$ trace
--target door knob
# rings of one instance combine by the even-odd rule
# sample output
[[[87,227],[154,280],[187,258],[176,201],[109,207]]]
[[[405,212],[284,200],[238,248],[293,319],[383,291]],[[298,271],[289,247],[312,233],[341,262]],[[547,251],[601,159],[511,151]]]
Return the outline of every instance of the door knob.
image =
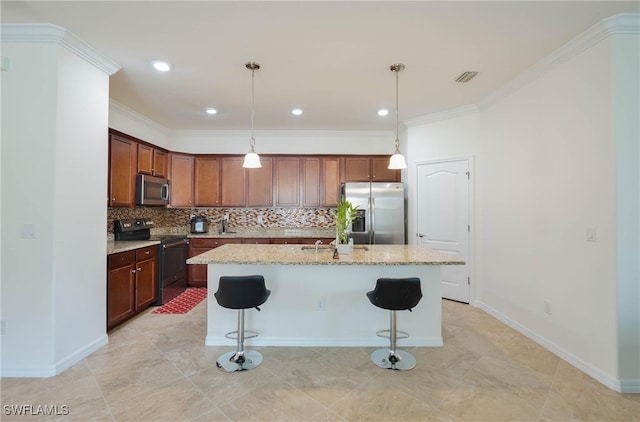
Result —
[[[418,233],[418,237],[422,238],[426,235],[421,234],[423,233]]]

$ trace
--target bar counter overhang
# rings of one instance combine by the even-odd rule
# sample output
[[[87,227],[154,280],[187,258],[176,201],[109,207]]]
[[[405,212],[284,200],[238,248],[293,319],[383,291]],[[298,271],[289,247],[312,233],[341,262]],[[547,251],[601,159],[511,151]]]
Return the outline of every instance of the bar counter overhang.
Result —
[[[268,301],[261,306],[261,311],[247,310],[245,314],[245,328],[259,332],[259,336],[246,341],[251,346],[353,346],[368,347],[383,346],[389,341],[376,336],[376,331],[389,328],[389,312],[371,305],[365,294],[374,288],[379,277],[420,277],[423,296],[419,304],[410,312],[398,312],[398,329],[409,333],[411,337],[399,341],[401,346],[439,346],[443,344],[441,329],[441,265],[459,265],[465,262],[422,246],[402,245],[368,245],[367,250],[357,249],[350,254],[342,254],[335,260],[331,249],[302,249],[302,245],[248,245],[228,244],[189,259],[187,264],[208,264],[208,308],[206,346],[232,345],[234,341],[224,337],[225,333],[235,330],[237,325],[237,312],[219,306],[214,296],[220,277],[224,275],[263,275],[268,289],[272,292]]]

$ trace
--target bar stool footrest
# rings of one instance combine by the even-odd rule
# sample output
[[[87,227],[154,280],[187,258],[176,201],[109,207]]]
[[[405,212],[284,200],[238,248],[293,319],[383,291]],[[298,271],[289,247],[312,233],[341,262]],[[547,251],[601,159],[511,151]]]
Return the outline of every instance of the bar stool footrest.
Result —
[[[390,339],[390,330],[388,329],[384,329],[386,330],[381,330],[376,332],[376,335],[383,338]],[[409,333],[400,330],[396,330],[396,340],[398,339],[402,339],[409,338]]]
[[[250,330],[244,330],[245,334],[244,339],[248,339],[257,337],[259,334],[258,332]],[[237,340],[238,338],[238,332],[237,330],[226,333],[225,336],[226,338],[231,339]]]

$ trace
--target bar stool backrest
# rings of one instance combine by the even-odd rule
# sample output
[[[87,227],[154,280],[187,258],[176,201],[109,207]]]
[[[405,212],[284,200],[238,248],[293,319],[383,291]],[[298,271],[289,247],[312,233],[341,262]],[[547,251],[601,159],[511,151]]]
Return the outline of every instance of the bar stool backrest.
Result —
[[[416,277],[408,278],[378,278],[375,289],[366,294],[372,304],[378,307],[389,310],[410,310],[417,305],[422,297],[420,279]]]
[[[266,302],[272,291],[266,289],[264,277],[260,275],[251,275],[247,276],[220,276],[218,290],[214,295],[219,305],[225,308],[234,309],[241,309],[256,308]]]

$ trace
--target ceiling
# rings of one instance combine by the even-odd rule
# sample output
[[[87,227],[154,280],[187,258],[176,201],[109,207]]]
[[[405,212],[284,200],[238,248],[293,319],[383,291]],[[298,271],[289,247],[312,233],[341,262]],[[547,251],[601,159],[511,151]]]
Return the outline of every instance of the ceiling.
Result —
[[[110,98],[171,130],[246,130],[250,127],[251,73],[244,64],[252,60],[262,65],[255,75],[255,130],[350,130],[395,131],[395,73],[389,70],[390,64],[403,63],[407,68],[399,74],[399,119],[405,120],[477,103],[541,59],[604,18],[623,12],[639,12],[638,1],[530,1],[443,1],[357,1],[353,2],[269,1],[67,1],[1,1],[1,22],[46,22],[61,25],[122,67],[110,80]],[[173,68],[169,73],[157,73],[150,64],[155,60],[167,60]],[[479,71],[478,76],[467,84],[454,81],[464,71]],[[212,116],[204,113],[204,107],[215,107],[219,112]],[[293,116],[290,111],[296,106],[305,110],[301,116]],[[379,108],[391,110],[386,118],[376,115]]]

